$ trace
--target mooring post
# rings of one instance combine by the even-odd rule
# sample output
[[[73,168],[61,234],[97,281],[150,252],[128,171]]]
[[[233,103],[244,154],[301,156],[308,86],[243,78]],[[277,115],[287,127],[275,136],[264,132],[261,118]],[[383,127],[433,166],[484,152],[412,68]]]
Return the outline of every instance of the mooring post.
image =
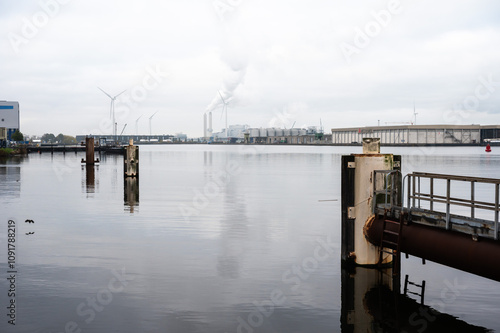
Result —
[[[139,177],[139,147],[133,145],[133,139],[129,139],[129,145],[125,147],[124,158],[124,177]]]
[[[363,154],[352,154],[349,156],[343,156],[342,163],[342,260],[350,264],[365,266],[377,266],[379,262],[380,251],[379,247],[372,244],[367,240],[364,234],[364,230],[366,222],[373,216],[373,207],[376,203],[373,197],[374,181],[374,170],[393,170],[395,158],[392,154],[380,154],[380,138],[365,138],[363,141]],[[389,263],[393,259],[389,255],[382,263]]]
[[[85,163],[88,165],[93,165],[97,162],[99,162],[99,160],[94,158],[94,138],[92,137],[88,137],[87,135],[86,140],[86,160],[82,159],[81,163]]]

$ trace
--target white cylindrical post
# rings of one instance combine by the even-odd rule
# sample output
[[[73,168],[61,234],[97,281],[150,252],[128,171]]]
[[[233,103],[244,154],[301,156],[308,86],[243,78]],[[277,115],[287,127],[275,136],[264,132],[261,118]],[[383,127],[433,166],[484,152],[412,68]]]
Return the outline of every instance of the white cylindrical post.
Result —
[[[355,218],[354,225],[354,251],[356,264],[366,266],[377,265],[379,261],[379,247],[375,246],[368,241],[364,235],[364,228],[367,221],[373,214],[373,192],[374,170],[393,170],[394,159],[392,154],[380,154],[380,139],[371,138],[363,139],[363,154],[355,154],[354,199],[355,204],[354,211]],[[385,261],[389,262],[393,259],[389,257]]]

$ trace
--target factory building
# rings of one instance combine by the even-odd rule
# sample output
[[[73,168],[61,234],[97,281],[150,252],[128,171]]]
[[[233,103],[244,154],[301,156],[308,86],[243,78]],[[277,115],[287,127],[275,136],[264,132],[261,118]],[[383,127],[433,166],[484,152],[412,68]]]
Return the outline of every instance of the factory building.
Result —
[[[93,137],[96,144],[104,146],[117,144],[124,145],[128,145],[130,139],[132,139],[134,143],[142,144],[153,143],[174,142],[183,140],[178,136],[181,135],[183,139],[186,134],[179,133],[177,137],[172,135],[115,135],[88,135],[88,137]],[[76,140],[81,143],[85,142],[86,135],[77,135]]]
[[[490,125],[486,126],[476,125],[409,125],[405,126],[380,126],[370,127],[340,128],[332,129],[332,143],[340,145],[353,144],[360,144],[363,138],[371,137],[374,138],[380,138],[383,145],[477,145],[500,138],[500,125]]]
[[[306,128],[293,128],[289,129],[273,128],[251,128],[247,129],[245,140],[249,143],[274,144],[322,144],[331,143],[331,135],[324,135],[322,131],[313,126]]]
[[[226,141],[224,142],[230,141],[234,143],[235,142],[242,141],[247,130],[249,126],[247,125],[240,125],[236,124],[238,125],[229,125],[227,130],[228,134],[226,134],[226,129],[224,128],[219,132],[210,132],[212,136],[212,137],[208,139],[212,139],[215,141]]]
[[[5,143],[12,140],[12,135],[15,131],[20,129],[20,120],[19,103],[10,101],[0,101],[0,140],[0,144]]]

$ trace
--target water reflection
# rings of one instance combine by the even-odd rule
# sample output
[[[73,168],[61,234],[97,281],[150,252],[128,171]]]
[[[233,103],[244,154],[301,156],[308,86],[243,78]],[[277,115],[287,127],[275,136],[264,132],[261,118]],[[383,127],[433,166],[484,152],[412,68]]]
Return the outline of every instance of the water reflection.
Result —
[[[204,164],[205,166],[210,165],[212,165],[212,158],[213,152],[211,151],[205,151],[204,154]]]
[[[85,170],[85,180],[82,179],[82,189],[84,193],[91,194],[95,193],[98,188],[98,185],[96,188],[96,178],[95,173],[97,168],[98,171],[98,165],[84,164],[86,165],[82,165],[82,171]]]
[[[317,239],[339,228],[340,207],[317,203],[317,199],[340,198],[340,153],[351,153],[353,149],[334,147],[335,153],[317,156],[328,148],[265,146],[267,153],[258,153],[255,147],[242,154],[237,146],[141,146],[141,195],[139,199],[139,184],[123,184],[122,156],[102,155],[100,166],[78,170],[81,154],[53,154],[32,155],[22,164],[9,160],[0,184],[19,192],[20,188],[11,172],[22,177],[22,196],[11,200],[3,191],[0,201],[0,215],[34,219],[35,225],[22,222],[23,271],[18,302],[22,307],[16,332],[62,332],[69,321],[75,321],[83,332],[117,331],[122,332],[330,332],[358,332],[365,326],[368,332],[380,331],[405,332],[430,331],[431,327],[419,310],[420,298],[410,295],[416,302],[403,295],[404,274],[399,288],[394,286],[390,272],[380,278],[374,270],[369,274],[376,283],[362,282],[362,268],[347,274],[347,282],[341,283],[341,273],[337,251],[296,286],[282,275],[302,264],[303,260],[313,255]],[[453,280],[458,273],[445,267],[426,272],[410,259],[403,268],[418,284],[425,278],[429,287],[425,294],[429,302],[423,311],[430,305],[443,312],[455,314],[479,325],[498,328],[498,285],[477,277],[460,275],[459,283],[470,288],[458,300],[443,307],[430,303],[440,297],[440,284],[447,278]],[[97,297],[106,303],[113,270],[123,270],[136,278],[106,304],[91,323],[86,323],[87,316],[79,316],[76,311],[79,305]],[[498,172],[500,158],[489,166],[483,164],[469,171],[491,176]],[[421,164],[429,171],[445,173],[449,166],[422,159]],[[474,326],[457,326],[458,319],[448,316],[451,322],[443,331],[474,331]],[[271,293],[275,290],[282,291],[287,300],[281,305],[270,308]],[[194,190],[210,194],[208,203],[202,207],[193,204]],[[241,170],[231,173],[229,179],[223,176],[230,161],[240,164]],[[181,205],[198,210],[187,222],[179,209]],[[0,323],[0,332],[13,331],[3,319]],[[0,290],[8,290],[7,279],[0,283]],[[0,263],[0,271],[7,272],[7,261]],[[409,310],[399,310],[404,302],[410,302]],[[332,237],[336,251],[340,245],[339,239]],[[427,331],[422,331],[424,323],[430,326]],[[358,308],[354,311],[354,292]],[[9,168],[21,166],[22,171]],[[341,285],[345,294],[340,298]]]
[[[5,197],[10,197],[19,198],[21,189],[21,166],[7,165],[5,160],[3,164],[0,160],[0,196]]]
[[[125,210],[131,213],[134,213],[134,209],[139,203],[139,177],[124,177],[124,200]]]
[[[224,208],[222,217],[220,221],[221,225],[220,244],[221,249],[217,259],[217,269],[219,276],[226,278],[236,279],[240,277],[240,264],[244,253],[243,249],[246,235],[247,235],[247,228],[248,220],[245,203],[243,195],[239,194],[234,179],[225,186],[222,191],[224,198]]]
[[[425,283],[412,285],[418,290],[412,290],[412,294],[417,296],[419,302],[407,296],[410,292],[407,287],[411,283],[406,276],[404,294],[400,294],[400,282],[399,277],[392,277],[392,269],[379,270],[358,267],[353,270],[342,269],[342,297],[341,324],[342,332],[404,332],[408,333],[417,332],[491,332],[487,329],[469,324],[451,315],[442,313],[424,304]]]

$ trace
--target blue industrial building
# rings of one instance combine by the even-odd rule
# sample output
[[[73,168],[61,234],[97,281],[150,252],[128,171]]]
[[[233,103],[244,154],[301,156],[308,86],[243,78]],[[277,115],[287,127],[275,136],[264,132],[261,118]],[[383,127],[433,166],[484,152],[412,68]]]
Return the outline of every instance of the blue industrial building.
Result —
[[[0,141],[4,141],[3,144],[7,142],[12,140],[12,135],[15,131],[20,129],[20,120],[19,103],[10,101],[0,101]]]

